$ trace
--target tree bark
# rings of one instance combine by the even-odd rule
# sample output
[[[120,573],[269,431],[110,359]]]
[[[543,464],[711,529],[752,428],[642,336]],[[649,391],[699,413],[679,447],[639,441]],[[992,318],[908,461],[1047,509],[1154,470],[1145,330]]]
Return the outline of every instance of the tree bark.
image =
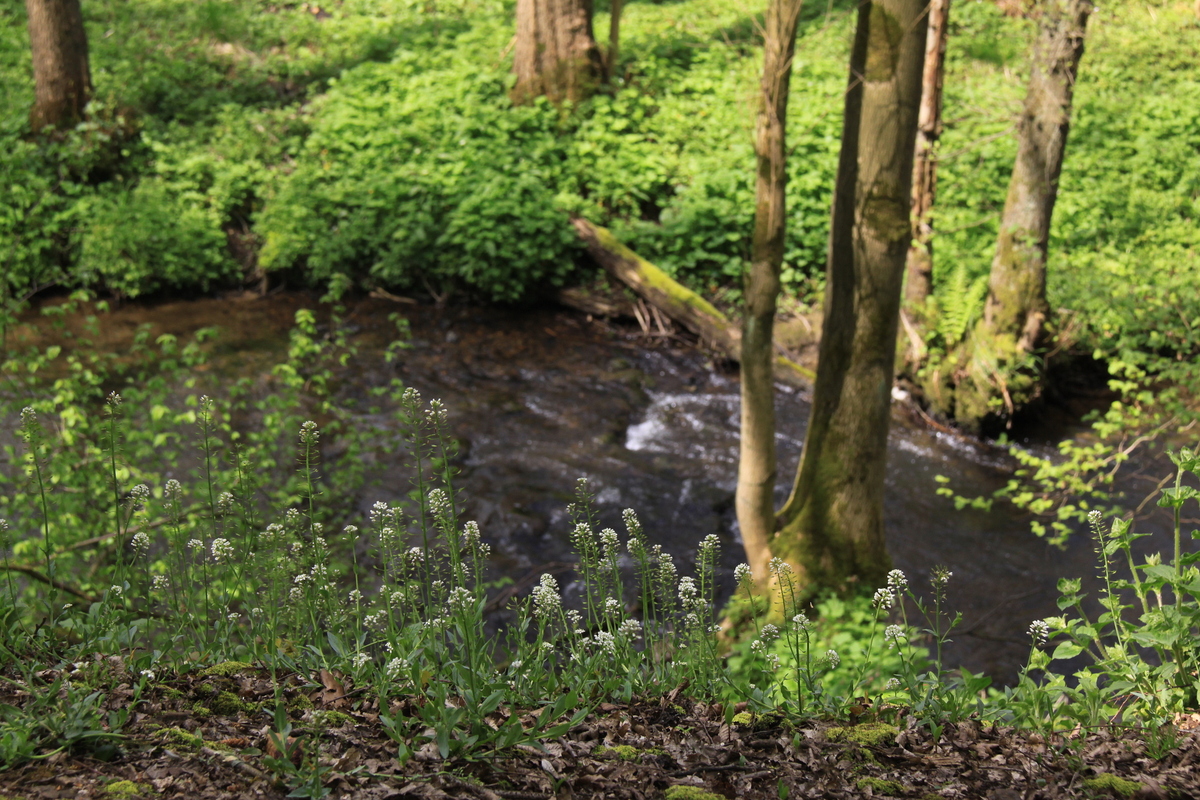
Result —
[[[86,34],[79,0],[25,0],[27,12],[35,87],[35,101],[30,116],[31,126],[36,133],[48,126],[59,128],[70,127],[81,121],[92,92]]]
[[[603,65],[599,50],[593,35],[591,0],[518,0],[516,14],[516,42],[514,52],[514,70],[517,80],[512,93],[513,102],[522,103],[543,95],[555,103],[565,101],[578,102],[592,93],[602,77]]]
[[[622,11],[622,0],[611,0],[610,28],[609,33],[609,47],[607,58],[606,70],[611,80],[616,74],[617,62],[619,55],[619,34],[620,18]]]
[[[933,288],[932,213],[936,195],[936,146],[942,131],[942,101],[945,57],[950,0],[930,0],[922,79],[922,93],[919,111],[912,183],[913,240],[908,251],[906,265],[907,280],[905,298],[908,306],[919,318]]]
[[[737,325],[700,296],[673,280],[660,269],[639,256],[616,239],[608,230],[577,217],[572,222],[593,259],[615,278],[630,288],[644,300],[656,307],[672,319],[695,333],[706,343],[731,360],[737,361],[741,355],[741,333]],[[812,371],[781,355],[775,355],[773,363],[776,377],[782,382],[801,388],[810,388],[815,375]]]
[[[890,565],[884,541],[882,515],[886,453],[896,341],[906,252],[911,239],[910,190],[926,36],[925,0],[867,0],[859,8],[844,115],[845,119],[833,207],[820,357],[808,431],[792,493],[780,514],[772,552],[790,563],[801,574],[801,585],[842,588],[855,578],[868,583],[882,581]]]
[[[749,565],[756,576],[765,577],[775,525],[774,493],[776,470],[773,352],[774,324],[786,235],[786,116],[796,31],[803,0],[771,0],[766,16],[764,34],[764,63],[756,122],[756,207],[750,267],[745,286],[745,302],[741,341],[741,412],[739,465],[735,504],[738,522]]]
[[[1044,0],[1033,52],[1029,87],[1018,126],[1018,151],[1002,216],[995,255],[992,263],[984,313],[967,343],[968,363],[955,390],[955,418],[968,428],[977,427],[987,414],[998,412],[1010,418],[1016,406],[1036,396],[1041,375],[1026,357],[1040,341],[1049,312],[1046,296],[1046,265],[1049,233],[1067,137],[1074,86],[1083,49],[1087,21],[1094,7],[1090,0]]]

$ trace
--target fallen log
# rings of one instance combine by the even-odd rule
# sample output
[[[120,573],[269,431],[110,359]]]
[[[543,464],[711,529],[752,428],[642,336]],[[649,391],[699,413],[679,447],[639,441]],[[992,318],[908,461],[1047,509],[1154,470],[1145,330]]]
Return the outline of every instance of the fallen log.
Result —
[[[582,218],[574,218],[572,222],[593,259],[611,275],[626,285],[645,301],[699,336],[703,342],[731,360],[740,361],[741,328],[698,294],[676,282],[662,270],[639,256],[613,236],[611,232]],[[777,355],[774,363],[776,380],[786,384],[807,388],[815,378],[814,372],[783,355]]]

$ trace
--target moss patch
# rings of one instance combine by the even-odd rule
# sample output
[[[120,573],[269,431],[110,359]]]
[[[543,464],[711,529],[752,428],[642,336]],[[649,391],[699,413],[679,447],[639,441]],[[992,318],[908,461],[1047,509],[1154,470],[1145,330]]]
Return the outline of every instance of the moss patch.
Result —
[[[1093,792],[1114,794],[1123,797],[1131,797],[1142,787],[1140,783],[1109,774],[1102,774],[1092,778],[1088,778],[1083,781],[1084,788]]]
[[[189,733],[181,728],[175,727],[164,730],[169,743],[192,750],[197,750],[206,744],[201,736]]]
[[[328,710],[314,711],[313,718],[314,723],[327,727],[340,727],[357,724],[355,719],[349,715],[338,711]]]
[[[863,777],[856,782],[857,789],[869,789],[878,794],[891,795],[900,795],[904,793],[904,787],[898,781],[869,777]]]
[[[306,695],[302,693],[298,693],[295,697],[286,703],[286,708],[292,712],[300,712],[314,709],[315,707],[311,699]]]
[[[240,713],[252,713],[261,708],[259,704],[246,702],[233,692],[227,691],[221,691],[211,702],[211,709],[220,715],[231,716]]]
[[[228,677],[243,672],[254,669],[254,665],[247,662],[237,661],[225,661],[200,671],[199,676],[203,678],[212,677]]]
[[[879,722],[871,722],[849,727],[837,727],[828,729],[825,736],[829,741],[836,742],[841,741],[868,746],[875,746],[894,743],[895,738],[899,731],[895,726]]]
[[[689,786],[675,785],[667,788],[664,793],[665,800],[727,800],[724,796],[712,792],[695,786]]]
[[[120,780],[107,785],[105,789],[106,796],[112,798],[119,800],[126,800],[149,793],[152,787],[145,784],[139,784],[129,780]]]
[[[617,745],[610,747],[601,746],[594,749],[592,754],[597,757],[606,757],[618,759],[624,761],[636,761],[640,756],[642,751],[629,745]]]

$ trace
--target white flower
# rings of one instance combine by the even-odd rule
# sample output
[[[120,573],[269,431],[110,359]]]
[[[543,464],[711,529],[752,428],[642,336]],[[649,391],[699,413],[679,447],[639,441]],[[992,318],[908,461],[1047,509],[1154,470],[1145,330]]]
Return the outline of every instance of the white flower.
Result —
[[[710,560],[714,557],[719,547],[719,538],[714,534],[708,534],[700,543],[698,549],[698,554],[701,561]]]
[[[216,503],[216,511],[218,515],[228,515],[234,506],[235,499],[232,493],[226,491],[221,493],[218,497]]]
[[[678,589],[678,596],[681,602],[686,605],[693,603],[698,598],[698,590],[692,577],[686,576],[679,580]]]
[[[595,634],[594,640],[597,646],[602,650],[612,655],[615,655],[616,649],[616,644],[615,637],[610,633],[606,631],[600,631]]]
[[[195,550],[199,550],[204,548],[204,544],[201,540],[193,538],[188,541],[187,546],[190,549]]]
[[[110,594],[116,597],[121,597],[123,593],[123,587],[116,585],[112,585],[110,588]]]
[[[154,681],[156,677],[155,673],[151,670],[143,670],[140,675],[147,681]]]
[[[361,603],[363,598],[362,592],[357,589],[349,591],[348,598],[348,602],[352,605],[357,605]]]
[[[240,618],[240,614],[236,613],[237,612],[232,612],[227,615],[227,619],[230,624],[236,623]]]
[[[904,572],[898,569],[894,569],[888,572],[887,577],[888,588],[897,591],[902,590],[907,587],[908,582]]]
[[[137,505],[145,502],[151,495],[151,490],[146,484],[138,484],[130,489],[130,497],[133,504]]]
[[[893,592],[887,588],[879,588],[874,594],[872,604],[874,608],[884,610],[889,609],[893,606],[895,599]]]
[[[153,576],[151,584],[152,590],[167,590],[170,586],[170,582],[168,576],[162,574]]]
[[[619,537],[615,530],[611,528],[605,528],[600,532],[599,537],[604,550],[605,557],[611,559],[615,559],[619,548]]]
[[[428,496],[429,509],[433,514],[438,515],[449,513],[451,506],[449,498],[446,492],[440,488],[436,488],[431,490]]]
[[[399,677],[411,667],[410,663],[405,659],[397,657],[390,660],[387,664],[385,668],[388,677],[394,680]]]
[[[806,630],[813,626],[811,622],[804,613],[798,613],[792,618],[792,622],[799,628],[802,630]]]
[[[343,528],[343,534],[350,536],[354,536],[359,532],[359,528],[351,523]]]
[[[144,532],[140,531],[131,538],[130,544],[132,549],[140,555],[145,555],[150,546],[150,541],[149,536]]]
[[[737,566],[734,571],[735,580],[740,585],[746,585],[750,583],[752,575],[751,567],[747,564],[743,563]]]
[[[182,487],[179,481],[175,479],[169,479],[164,486],[164,494],[165,498],[173,502],[180,499],[182,492]]]
[[[372,660],[369,654],[360,652],[354,655],[351,661],[353,668],[358,669],[362,668]]]
[[[480,544],[481,535],[479,526],[476,521],[469,521],[464,525],[463,538],[464,547],[470,550],[476,549]]]
[[[1029,633],[1033,640],[1035,645],[1040,644],[1044,644],[1047,640],[1049,635],[1050,627],[1049,623],[1043,619],[1032,621],[1029,627]]]
[[[539,586],[534,588],[532,594],[533,598],[535,615],[544,619],[561,609],[561,597],[559,593],[558,584],[552,575],[545,573],[541,576]]]
[[[768,643],[778,638],[780,633],[778,627],[773,624],[768,623],[763,626],[760,632],[760,638]]]
[[[510,667],[510,671],[519,671],[523,665],[523,661],[519,659],[511,662]]]
[[[889,679],[886,683],[884,687],[885,691],[892,691],[897,690],[901,687],[901,683],[898,679],[893,677]]]
[[[889,649],[895,646],[901,638],[906,638],[905,632],[901,626],[897,625],[890,625],[885,628],[884,637],[888,644]]]
[[[835,668],[840,664],[840,657],[836,651],[832,649],[828,649],[825,654],[825,657],[831,670]]]
[[[1087,518],[1088,522],[1094,525],[1100,523],[1102,519],[1102,514],[1099,510],[1093,509],[1088,513]]]
[[[303,423],[301,426],[299,438],[302,443],[310,445],[316,444],[319,439],[319,430],[317,425],[314,421],[310,420]]]
[[[233,559],[234,554],[234,547],[226,538],[216,538],[212,543],[211,550],[214,560],[219,563]]]
[[[627,638],[635,638],[639,636],[642,629],[642,625],[640,620],[630,618],[623,621],[618,628],[618,633]]]
[[[769,563],[769,569],[770,573],[780,577],[791,574],[793,570],[790,564],[778,557],[773,557]]]
[[[369,512],[369,518],[372,524],[377,524],[383,518],[390,515],[391,509],[387,503],[382,501],[377,501],[372,506]]]
[[[604,614],[612,616],[616,616],[620,615],[622,608],[620,602],[614,598],[610,597],[605,599],[604,608]]]
[[[473,604],[474,598],[470,590],[463,587],[455,587],[450,593],[447,602],[451,612],[460,612],[468,610]]]

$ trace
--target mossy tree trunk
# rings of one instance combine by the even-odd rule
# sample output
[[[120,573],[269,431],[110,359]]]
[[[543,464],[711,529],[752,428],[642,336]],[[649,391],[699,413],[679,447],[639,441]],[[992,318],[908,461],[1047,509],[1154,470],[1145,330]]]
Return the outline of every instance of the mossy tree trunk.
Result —
[[[910,191],[926,37],[925,0],[870,0],[859,7],[844,114],[845,119],[834,199],[819,363],[808,430],[792,494],[780,514],[771,552],[792,564],[809,586],[843,587],[856,578],[871,585],[883,579],[890,564],[884,541],[882,516],[886,452],[896,342],[905,259],[911,237]]]
[[[1040,7],[1039,28],[1033,49],[1029,87],[1018,125],[1018,151],[1003,212],[983,316],[976,325],[957,360],[952,414],[962,426],[976,429],[989,413],[1010,419],[1016,407],[1036,397],[1040,388],[1040,368],[1030,355],[1043,336],[1049,311],[1046,295],[1046,266],[1049,233],[1068,132],[1074,85],[1083,51],[1087,20],[1094,8],[1090,0],[1044,0]]]
[[[924,306],[933,289],[932,212],[936,196],[936,148],[942,129],[942,101],[945,57],[950,0],[930,0],[922,79],[922,95],[919,109],[912,184],[913,240],[907,253],[905,301],[910,311],[919,318],[923,316]]]
[[[609,47],[606,60],[606,71],[611,80],[617,73],[617,61],[619,57],[619,35],[620,19],[623,5],[622,0],[611,0],[610,12]]]
[[[60,129],[70,127],[82,120],[92,92],[86,34],[79,0],[26,0],[26,4],[35,86],[35,100],[30,116],[31,126],[36,133],[49,125]]]
[[[514,102],[522,103],[543,95],[555,103],[563,101],[579,102],[593,92],[603,76],[603,64],[599,49],[593,35],[591,0],[518,0],[516,12],[516,41],[514,51],[514,70],[517,80],[512,92]]]
[[[773,329],[786,234],[786,115],[796,32],[802,0],[770,0],[764,27],[764,63],[756,121],[756,207],[750,269],[746,279],[741,344],[741,413],[739,467],[736,494],[736,512],[748,561],[755,575],[765,576],[775,524],[774,492],[776,477]]]

